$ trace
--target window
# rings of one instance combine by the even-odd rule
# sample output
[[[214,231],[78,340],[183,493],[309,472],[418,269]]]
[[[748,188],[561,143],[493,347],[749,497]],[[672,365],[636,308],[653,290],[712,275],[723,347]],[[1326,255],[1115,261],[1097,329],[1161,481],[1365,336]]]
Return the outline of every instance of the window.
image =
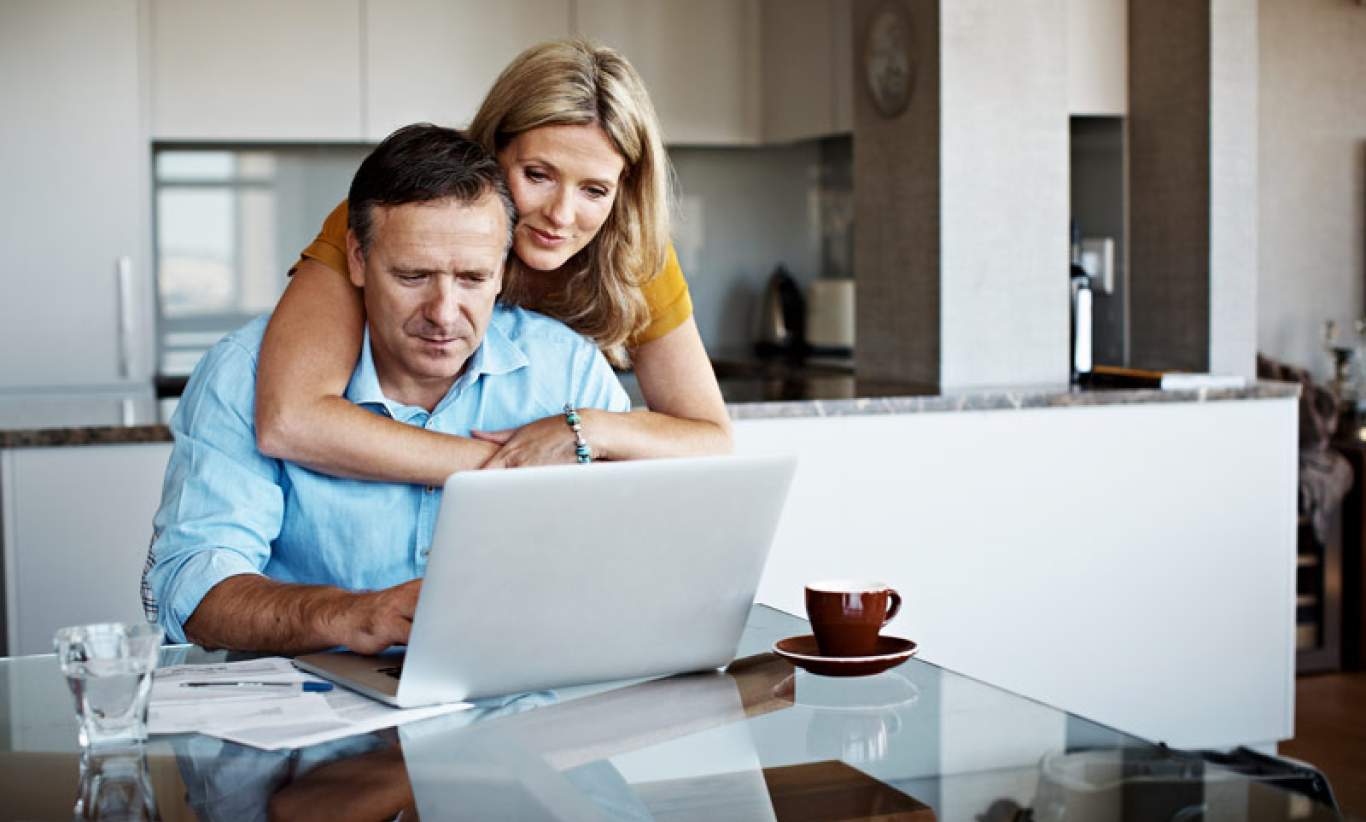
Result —
[[[159,146],[154,157],[155,230],[159,342],[159,374],[170,376],[188,375],[204,352],[225,334],[272,309],[286,283],[286,272],[316,235],[324,217],[344,198],[354,171],[369,149],[361,146],[298,146],[242,148]]]

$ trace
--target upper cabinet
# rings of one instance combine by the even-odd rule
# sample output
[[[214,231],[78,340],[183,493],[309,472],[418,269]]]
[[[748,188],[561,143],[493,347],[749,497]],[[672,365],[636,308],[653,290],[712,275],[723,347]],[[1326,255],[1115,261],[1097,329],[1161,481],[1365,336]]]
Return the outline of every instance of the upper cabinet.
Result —
[[[395,129],[412,122],[427,121],[462,127],[467,126],[498,74],[522,50],[539,42],[566,37],[570,31],[570,0],[526,0],[492,3],[481,0],[372,0],[365,5],[364,37],[365,73],[365,139],[379,141]]]
[[[1067,18],[1068,70],[1068,105],[1070,114],[1084,116],[1123,116],[1127,114],[1128,52],[1128,0],[1068,0]]]
[[[147,384],[152,361],[148,149],[143,104],[144,82],[139,61],[140,19],[137,0],[6,0],[0,3],[0,145],[0,247],[0,278],[5,284],[0,306],[0,388],[46,389],[88,385]]]
[[[851,4],[845,0],[760,0],[760,51],[762,58],[763,139],[767,142],[786,142],[849,132],[852,128],[852,23]]]
[[[357,141],[362,140],[360,0],[239,0],[151,0],[152,135],[156,140],[263,141]]]
[[[758,0],[576,0],[575,33],[618,50],[636,67],[651,95],[661,121],[666,143],[689,145],[753,145],[762,140]]]
[[[619,50],[637,67],[659,114],[666,143],[677,145],[753,145],[768,141],[782,142],[850,131],[852,106],[850,2],[843,0],[485,0],[244,0],[228,3],[205,0],[143,0],[150,10],[151,135],[158,141],[271,142],[376,142],[400,126],[420,120],[465,127],[500,71],[523,49],[540,42],[576,34]]]

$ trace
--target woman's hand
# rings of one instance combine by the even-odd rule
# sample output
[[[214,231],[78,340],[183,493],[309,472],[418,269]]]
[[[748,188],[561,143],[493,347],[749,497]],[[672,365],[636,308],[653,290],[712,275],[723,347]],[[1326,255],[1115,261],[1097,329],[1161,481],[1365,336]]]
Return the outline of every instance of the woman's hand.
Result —
[[[555,415],[532,422],[515,429],[492,432],[471,431],[472,438],[500,445],[499,450],[481,467],[485,469],[508,468],[541,465],[573,463],[577,461],[574,435],[563,415]],[[580,409],[578,413],[582,423],[584,437],[596,455],[600,452],[592,445],[593,420],[610,413],[594,409]]]
[[[694,321],[691,316],[675,330],[632,351],[636,377],[649,409],[617,413],[594,408],[579,409],[583,434],[596,461],[723,454],[732,451],[730,420]],[[495,432],[470,432],[473,439],[501,446],[482,468],[499,468],[576,462],[575,440],[562,415],[554,415],[514,429]]]

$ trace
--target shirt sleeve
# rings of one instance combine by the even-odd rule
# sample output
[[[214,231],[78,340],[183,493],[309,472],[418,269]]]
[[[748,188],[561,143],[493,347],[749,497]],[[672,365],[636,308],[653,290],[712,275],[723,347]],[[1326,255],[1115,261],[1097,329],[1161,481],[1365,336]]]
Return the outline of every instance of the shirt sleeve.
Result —
[[[326,217],[316,238],[300,253],[300,262],[305,259],[316,260],[344,277],[349,276],[347,262],[346,239],[348,228],[348,202],[344,199]],[[297,261],[288,273],[292,275],[297,267]]]
[[[667,250],[666,261],[660,272],[642,287],[642,293],[648,305],[651,319],[649,324],[628,341],[628,348],[634,348],[662,337],[682,325],[694,313],[688,286],[680,266],[674,246],[670,244]]]
[[[256,448],[253,418],[255,367],[254,355],[230,337],[211,350],[197,368],[169,425],[175,442],[165,478],[161,504],[155,518],[154,561],[147,580],[159,603],[159,621],[172,642],[186,642],[183,626],[210,589],[229,576],[262,573],[270,558],[272,541],[280,534],[284,505],[279,462],[262,456]]]

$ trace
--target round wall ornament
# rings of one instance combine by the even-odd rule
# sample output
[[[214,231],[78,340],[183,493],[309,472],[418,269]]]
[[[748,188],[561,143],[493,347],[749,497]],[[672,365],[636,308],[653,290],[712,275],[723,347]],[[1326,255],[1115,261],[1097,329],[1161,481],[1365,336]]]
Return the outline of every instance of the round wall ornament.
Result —
[[[868,88],[877,109],[884,117],[891,118],[900,114],[907,108],[914,89],[916,71],[912,45],[912,25],[908,12],[899,0],[889,0],[879,7],[870,21],[864,43],[863,59]]]

